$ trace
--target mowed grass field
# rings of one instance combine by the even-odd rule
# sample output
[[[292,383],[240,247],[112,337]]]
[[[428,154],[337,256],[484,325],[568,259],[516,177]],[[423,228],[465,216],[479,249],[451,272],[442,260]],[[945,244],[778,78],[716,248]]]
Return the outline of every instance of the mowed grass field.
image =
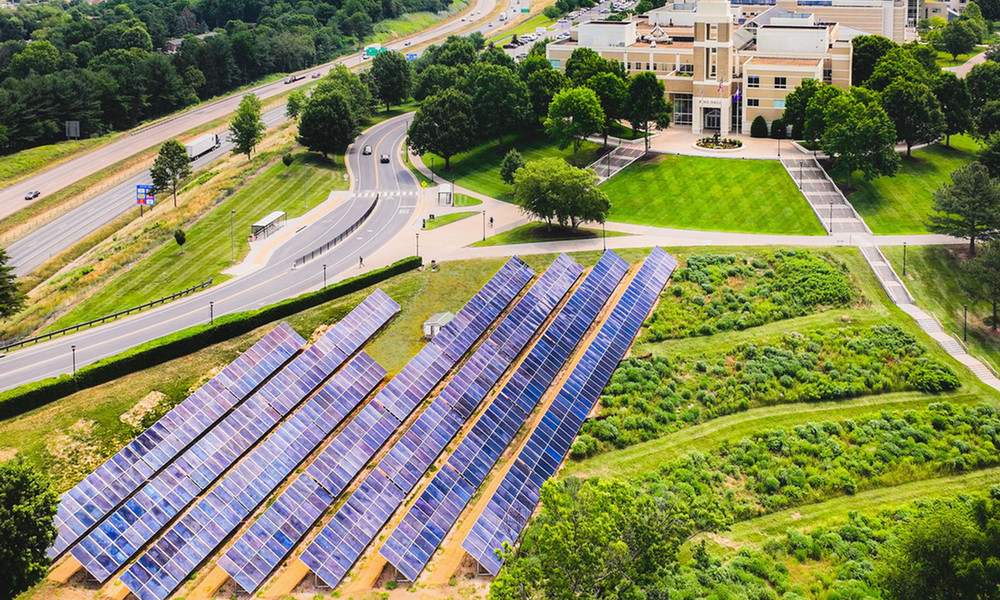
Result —
[[[0,156],[0,186],[6,186],[26,177],[43,168],[49,168],[74,156],[90,150],[111,140],[110,135],[105,137],[68,141],[27,149],[4,156]]]
[[[820,235],[825,233],[810,207],[780,163],[773,161],[749,161],[715,158],[664,155],[632,164],[602,185],[612,204],[609,221],[698,230],[757,233]]]
[[[278,161],[253,180],[251,184],[233,194],[203,218],[186,229],[186,242],[182,249],[171,240],[130,270],[113,280],[60,318],[50,329],[55,329],[102,316],[172,294],[213,278],[217,284],[226,278],[220,274],[231,265],[230,211],[236,210],[233,226],[237,261],[250,249],[247,241],[251,225],[273,211],[286,211],[288,219],[304,214],[306,205],[311,208],[326,200],[331,190],[347,189],[342,158],[332,164],[313,153],[300,153],[289,167]],[[165,196],[161,202],[170,202]]]
[[[924,223],[930,213],[933,202],[933,192],[946,182],[950,182],[950,173],[974,160],[979,147],[972,137],[964,136],[951,136],[951,146],[947,147],[942,143],[937,143],[925,148],[913,151],[911,159],[903,158],[900,169],[895,177],[882,177],[867,183],[857,172],[851,181],[856,189],[847,197],[875,234],[894,234],[927,233]],[[846,183],[846,175],[834,171],[831,176],[842,186]]]
[[[591,228],[579,228],[575,233],[567,229],[555,226],[552,231],[546,231],[546,224],[537,222],[522,225],[486,238],[487,239],[475,243],[471,246],[480,247],[543,242],[602,238],[602,230]],[[630,234],[613,231],[604,231],[603,234],[609,237],[625,236]]]

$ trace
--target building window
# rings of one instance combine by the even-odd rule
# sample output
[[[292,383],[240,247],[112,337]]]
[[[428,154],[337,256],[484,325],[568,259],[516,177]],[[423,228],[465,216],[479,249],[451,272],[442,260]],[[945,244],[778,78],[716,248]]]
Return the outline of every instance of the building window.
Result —
[[[677,73],[683,75],[694,75],[694,64],[681,64],[677,70]]]
[[[760,76],[748,76],[747,81],[747,88],[760,88]]]
[[[832,83],[833,70],[831,69],[824,69],[824,82],[827,83]]]
[[[786,77],[774,77],[774,87],[777,89],[786,89]]]
[[[783,99],[779,100],[774,100],[774,108],[778,108],[783,109],[785,108],[785,101],[786,100]]]
[[[693,116],[693,104],[692,95],[688,94],[674,94],[672,99],[673,103],[673,120],[675,124],[682,125],[691,125]]]
[[[759,107],[759,99],[753,98],[748,98],[747,101],[747,106],[750,107]]]

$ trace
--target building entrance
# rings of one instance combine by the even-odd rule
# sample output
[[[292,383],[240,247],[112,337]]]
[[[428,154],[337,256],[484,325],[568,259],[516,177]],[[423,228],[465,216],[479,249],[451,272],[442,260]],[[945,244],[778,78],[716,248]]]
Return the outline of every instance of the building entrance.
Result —
[[[706,130],[713,130],[717,131],[720,130],[721,116],[721,110],[717,108],[712,108],[710,109],[705,109],[704,115],[703,128]]]

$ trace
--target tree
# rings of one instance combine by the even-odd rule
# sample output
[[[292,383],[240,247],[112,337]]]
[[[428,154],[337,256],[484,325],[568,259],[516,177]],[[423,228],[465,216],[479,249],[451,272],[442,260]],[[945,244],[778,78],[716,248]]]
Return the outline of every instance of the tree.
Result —
[[[332,154],[342,154],[358,135],[360,128],[358,121],[343,90],[336,90],[320,93],[314,92],[301,114],[298,130],[297,141],[312,151],[321,153],[325,158]]]
[[[438,94],[427,98],[415,114],[409,129],[408,138],[409,147],[419,155],[430,151],[445,158],[445,168],[450,170],[450,157],[472,147],[476,138],[477,129],[471,97],[455,89],[447,89]]]
[[[0,248],[0,319],[5,319],[10,317],[19,312],[25,305],[26,296],[20,290],[17,285],[13,267],[8,265],[9,256],[4,248]]]
[[[803,139],[807,104],[819,88],[819,82],[815,79],[805,79],[790,93],[785,97],[785,107],[782,117],[785,123],[792,126],[792,134],[795,139]]]
[[[979,109],[975,119],[975,133],[978,138],[983,139],[987,139],[995,133],[1000,133],[1000,100],[991,100]]]
[[[1000,43],[992,43],[987,49],[984,53],[985,58],[990,61],[996,62],[1000,62]]]
[[[787,126],[783,119],[779,118],[772,121],[770,128],[770,137],[774,139],[785,139],[787,135]]]
[[[565,66],[565,74],[577,85],[583,85],[591,78],[599,72],[607,72],[618,75],[624,80],[627,76],[624,66],[621,62],[602,58],[597,52],[589,48],[579,47],[573,51]]]
[[[182,250],[182,248],[186,241],[186,233],[181,229],[179,228],[174,231],[174,237],[175,241]]]
[[[294,90],[289,95],[286,102],[286,109],[285,113],[287,118],[294,120],[298,119],[304,107],[309,100],[301,90]]]
[[[985,167],[992,178],[1000,180],[1000,134],[992,134],[985,142],[985,144],[978,154],[977,161]]]
[[[458,71],[456,68],[440,64],[433,64],[423,70],[416,79],[413,95],[416,100],[421,101],[430,96],[437,94],[445,89],[453,87],[458,77]]]
[[[525,160],[521,154],[517,149],[511,149],[505,156],[500,165],[500,177],[503,182],[509,185],[513,185],[516,173],[525,165]]]
[[[568,164],[562,158],[552,157],[530,162],[516,172],[514,179],[514,202],[526,213],[546,222],[549,229],[553,221],[576,229],[582,221],[604,222],[611,205],[603,191],[597,188],[597,175],[591,170],[580,169]]]
[[[945,124],[944,131],[946,138],[946,145],[950,146],[950,136],[962,133],[970,129],[972,124],[971,117],[971,98],[964,79],[959,78],[953,73],[942,70],[933,81],[932,90],[939,103],[944,116]]]
[[[974,256],[976,252],[975,244],[977,240],[990,240],[1000,235],[1000,183],[989,177],[989,173],[983,165],[973,162],[958,169],[951,174],[952,184],[945,183],[934,192],[934,201],[932,209],[936,214],[931,214],[926,225],[929,231],[948,235],[969,240],[969,255]]]
[[[486,136],[497,136],[500,147],[503,147],[503,134],[526,121],[530,113],[527,88],[509,69],[497,65],[479,64],[471,84],[473,95],[473,108],[479,130]]]
[[[387,112],[392,104],[400,104],[409,99],[412,85],[411,67],[402,53],[394,51],[380,52],[373,60],[370,72],[377,90],[376,96],[385,106]]]
[[[373,99],[369,86],[365,84],[357,74],[351,72],[343,65],[337,65],[327,76],[323,77],[317,85],[312,95],[317,96],[331,91],[340,90],[349,104],[353,114],[359,124],[366,122],[372,115]]]
[[[896,134],[892,123],[885,111],[878,104],[864,105],[849,95],[841,95],[830,102],[827,112],[832,119],[823,134],[821,143],[824,152],[833,158],[835,165],[844,168],[848,175],[847,185],[851,188],[853,171],[862,170],[867,181],[883,175],[891,176],[897,171],[900,159],[895,150]]]
[[[285,167],[289,167],[294,161],[294,156],[290,153],[286,153],[282,155],[282,162]]]
[[[899,77],[912,82],[926,83],[928,74],[920,63],[914,59],[910,53],[903,48],[897,47],[892,49],[877,62],[870,78],[865,82],[864,86],[872,90],[881,92]]]
[[[983,107],[988,101],[1000,98],[1000,62],[987,61],[981,64],[975,65],[966,76],[965,80],[972,100],[973,112],[976,113],[976,107]]]
[[[560,150],[572,144],[574,155],[586,137],[600,130],[604,124],[605,116],[594,90],[584,87],[578,87],[564,90],[556,94],[550,105],[548,116],[544,123],[546,132],[556,140]]]
[[[529,75],[526,84],[528,91],[529,100],[533,114],[539,120],[543,120],[547,117],[550,103],[555,94],[569,86],[571,81],[561,72],[550,69],[537,71]]]
[[[819,85],[816,91],[807,102],[804,117],[804,122],[802,134],[805,140],[820,140],[827,128],[827,107],[833,100],[842,96],[844,92],[832,85],[823,83]]]
[[[645,133],[645,152],[649,150],[649,135],[651,123],[663,129],[670,125],[671,106],[664,96],[665,91],[663,82],[658,79],[654,73],[647,71],[643,71],[631,79],[628,86],[628,93],[624,112],[633,129]]]
[[[588,80],[586,86],[595,92],[605,116],[603,128],[604,146],[606,147],[610,129],[617,120],[623,117],[623,114],[628,92],[627,85],[622,78],[612,73],[604,72],[595,75]]]
[[[58,505],[58,496],[38,471],[22,459],[16,458],[0,464],[0,530],[3,536],[3,542],[0,546],[0,598],[12,598],[28,588],[43,577],[50,562],[46,555],[46,550],[56,538],[57,530],[52,524]]]
[[[968,21],[960,20],[952,20],[945,26],[941,32],[941,48],[946,52],[952,55],[952,60],[957,61],[957,55],[966,54],[972,51],[978,41],[978,35]]]
[[[892,49],[898,46],[886,37],[875,35],[861,35],[853,38],[851,42],[853,47],[852,62],[852,85],[861,85],[870,78],[878,61]]]
[[[927,85],[897,78],[882,93],[882,105],[892,121],[895,128],[897,139],[906,142],[907,157],[911,157],[911,149],[914,144],[930,142],[938,138],[945,130],[945,119],[937,100]]]
[[[156,192],[163,192],[168,190],[172,192],[174,208],[176,206],[177,188],[179,183],[191,174],[190,161],[185,147],[178,140],[168,140],[160,148],[157,156],[150,170],[152,181]]]
[[[751,122],[750,135],[754,138],[764,138],[768,137],[768,130],[767,123],[764,117],[759,115]]]
[[[261,104],[259,98],[251,92],[243,96],[235,115],[230,125],[230,139],[234,145],[232,154],[245,154],[248,160],[255,149],[262,139],[266,126],[261,117]]]
[[[995,240],[987,243],[978,255],[965,263],[965,269],[969,282],[968,289],[975,299],[989,303],[992,310],[990,324],[991,328],[995,333],[998,329],[998,305],[1000,305],[1000,241]],[[1000,580],[993,585],[1000,584]]]

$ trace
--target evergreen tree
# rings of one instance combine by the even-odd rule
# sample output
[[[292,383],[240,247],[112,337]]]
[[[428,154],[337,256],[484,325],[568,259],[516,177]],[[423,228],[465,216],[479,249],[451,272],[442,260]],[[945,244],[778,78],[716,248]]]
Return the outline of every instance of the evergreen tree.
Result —
[[[969,255],[974,256],[976,252],[976,240],[991,240],[1000,234],[1000,183],[990,177],[986,167],[975,162],[959,168],[950,175],[953,182],[944,184],[934,192],[934,202],[932,209],[936,214],[930,215],[926,226],[930,232],[939,233],[969,240]]]

